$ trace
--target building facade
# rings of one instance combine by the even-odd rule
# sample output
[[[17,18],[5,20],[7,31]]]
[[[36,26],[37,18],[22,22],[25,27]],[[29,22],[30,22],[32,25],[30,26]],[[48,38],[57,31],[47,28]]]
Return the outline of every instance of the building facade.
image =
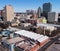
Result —
[[[35,13],[34,12],[34,10],[26,10],[27,15]]]
[[[51,12],[52,8],[52,7],[51,3],[44,3],[43,6],[43,17],[44,15],[47,19],[48,13],[49,12]]]
[[[0,10],[0,19],[3,20],[4,12],[3,10]]]
[[[58,21],[60,24],[60,12],[58,15]]]
[[[3,17],[4,22],[11,21],[14,19],[14,10],[12,6],[10,5],[6,5],[4,8],[4,13],[5,11],[4,15],[4,19]]]
[[[38,18],[42,17],[41,16],[41,8],[39,6],[37,13]]]
[[[58,22],[58,13],[54,12],[49,12],[48,15],[48,22]]]

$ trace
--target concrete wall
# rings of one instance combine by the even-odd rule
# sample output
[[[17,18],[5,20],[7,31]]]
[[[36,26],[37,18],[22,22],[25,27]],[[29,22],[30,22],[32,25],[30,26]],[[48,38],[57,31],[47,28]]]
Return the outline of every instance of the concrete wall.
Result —
[[[14,18],[14,11],[12,6],[8,5],[6,7],[5,5],[4,12],[5,10],[4,19],[5,23],[7,21],[12,21]]]
[[[58,20],[58,13],[54,12],[49,12],[48,15],[48,22],[57,22]]]

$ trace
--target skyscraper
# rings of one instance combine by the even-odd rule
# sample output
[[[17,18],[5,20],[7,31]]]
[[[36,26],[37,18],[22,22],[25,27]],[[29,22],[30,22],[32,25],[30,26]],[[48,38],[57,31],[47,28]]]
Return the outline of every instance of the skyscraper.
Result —
[[[51,3],[44,3],[43,6],[43,17],[44,15],[47,19],[48,13],[49,12],[51,12],[52,8],[52,7]]]
[[[51,3],[44,3],[43,6],[43,12],[50,12],[52,7]]]
[[[41,17],[41,8],[39,6],[37,13],[38,18]]]
[[[4,13],[5,11],[3,20],[4,22],[11,21],[14,19],[14,11],[12,6],[10,5],[6,5],[4,8]]]

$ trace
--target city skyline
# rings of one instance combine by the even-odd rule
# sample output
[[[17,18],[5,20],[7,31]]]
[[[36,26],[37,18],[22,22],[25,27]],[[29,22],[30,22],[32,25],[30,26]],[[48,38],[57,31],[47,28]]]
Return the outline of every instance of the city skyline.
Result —
[[[60,12],[60,7],[59,6],[60,2],[59,4],[60,0],[56,1],[58,0],[1,0],[0,3],[0,10],[3,9],[4,6],[7,5],[12,5],[14,9],[15,12],[25,12],[27,10],[32,10],[30,9],[34,10],[37,10],[39,6],[40,7],[42,8],[44,3],[48,3],[49,1],[52,5],[52,11],[59,12]]]

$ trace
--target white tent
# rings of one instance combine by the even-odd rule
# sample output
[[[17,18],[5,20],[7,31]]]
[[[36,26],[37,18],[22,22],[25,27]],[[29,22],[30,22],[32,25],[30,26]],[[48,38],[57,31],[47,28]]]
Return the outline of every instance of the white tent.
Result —
[[[43,35],[38,34],[33,32],[30,32],[25,30],[21,30],[16,32],[15,33],[28,38],[36,40],[40,42],[44,40],[48,39],[48,37]]]

